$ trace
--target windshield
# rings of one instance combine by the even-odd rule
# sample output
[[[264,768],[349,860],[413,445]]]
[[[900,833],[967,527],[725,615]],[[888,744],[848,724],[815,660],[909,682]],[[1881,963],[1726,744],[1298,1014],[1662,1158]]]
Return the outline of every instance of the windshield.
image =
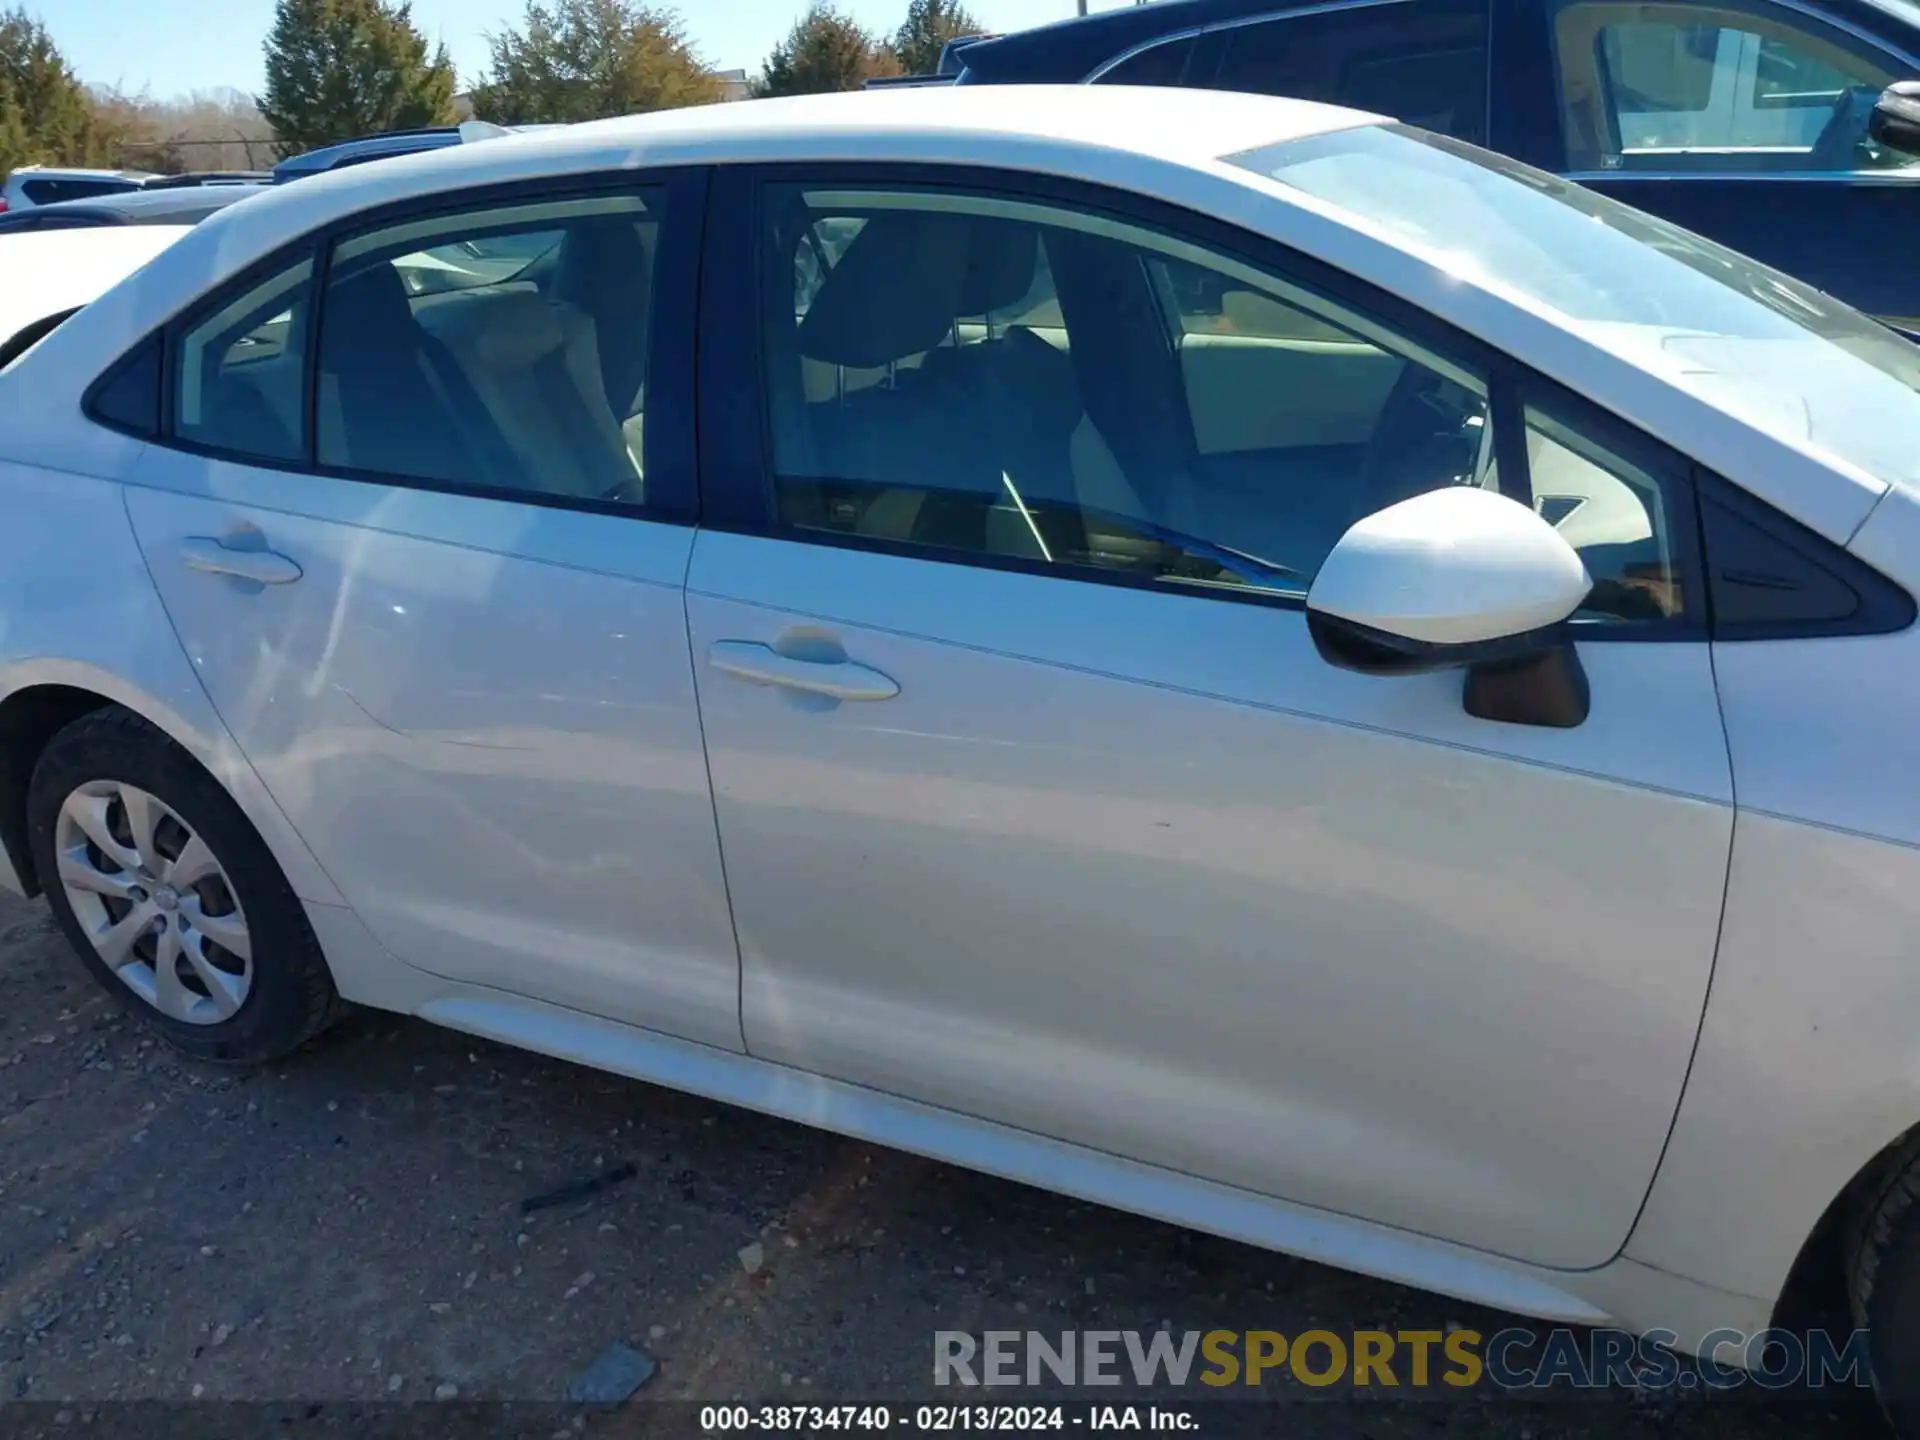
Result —
[[[1569,327],[1770,434],[1808,446],[1889,483],[1920,488],[1920,348],[1825,294],[1726,248],[1570,182],[1457,141],[1400,125],[1374,125],[1311,137],[1224,157],[1227,162],[1261,174],[1383,228],[1453,275],[1556,313]]]

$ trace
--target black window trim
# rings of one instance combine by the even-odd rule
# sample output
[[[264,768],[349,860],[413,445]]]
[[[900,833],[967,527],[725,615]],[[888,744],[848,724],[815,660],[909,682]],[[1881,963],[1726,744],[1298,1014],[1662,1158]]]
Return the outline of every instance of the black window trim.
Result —
[[[696,452],[689,422],[648,428],[649,444],[667,444],[666,463],[649,466],[646,503],[561,496],[528,490],[470,484],[319,463],[316,456],[317,354],[322,299],[334,245],[343,239],[404,221],[519,203],[555,202],[646,188],[665,189],[668,201],[657,256],[648,386],[664,381],[667,396],[649,393],[649,410],[659,401],[690,416],[694,397],[672,393],[689,382],[699,311],[699,276],[711,166],[692,164],[538,177],[405,197],[379,207],[340,216],[273,250],[199,295],[116,357],[83,392],[82,411],[95,423],[174,450],[261,469],[477,499],[591,513],[644,522],[686,525],[697,523],[699,492]],[[174,356],[182,333],[252,287],[306,260],[312,265],[304,291],[310,318],[304,337],[301,458],[289,459],[251,455],[173,434]],[[152,342],[161,349],[159,418],[154,432],[137,431],[98,414],[94,398]],[[671,266],[689,279],[687,285],[659,284]]]
[[[1175,204],[1089,182],[983,166],[904,162],[767,162],[722,168],[710,191],[702,280],[703,308],[699,398],[702,527],[738,534],[1141,590],[1167,595],[1304,612],[1305,596],[1225,588],[1186,587],[1119,570],[932,547],[878,537],[786,529],[778,524],[770,417],[761,346],[761,202],[767,188],[785,183],[832,189],[872,187],[951,192],[1058,206],[1138,225],[1234,258],[1341,304],[1395,333],[1486,378],[1504,491],[1527,472],[1523,430],[1499,440],[1498,414],[1521,412],[1523,390],[1547,397],[1549,408],[1579,416],[1598,442],[1670,484],[1670,520],[1685,609],[1679,618],[1657,621],[1587,621],[1574,627],[1577,641],[1678,643],[1708,638],[1692,459],[1486,343],[1405,300],[1280,243]]]
[[[1710,634],[1715,644],[1893,634],[1910,629],[1920,617],[1914,598],[1902,585],[1843,546],[1826,538],[1724,477],[1696,463],[1694,491],[1704,560],[1702,597],[1706,601]],[[1714,559],[1711,549],[1712,528],[1705,513],[1709,505],[1718,506],[1808,564],[1854,590],[1862,605],[1853,615],[1839,619],[1756,621],[1729,623],[1713,612],[1712,587]]]

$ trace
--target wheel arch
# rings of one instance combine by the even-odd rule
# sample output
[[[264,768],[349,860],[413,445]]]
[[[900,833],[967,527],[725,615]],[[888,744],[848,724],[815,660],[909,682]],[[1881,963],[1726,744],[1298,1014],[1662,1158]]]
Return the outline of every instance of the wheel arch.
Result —
[[[18,892],[33,897],[43,888],[26,843],[26,788],[36,762],[53,736],[78,717],[109,706],[119,706],[143,718],[179,745],[226,790],[264,841],[297,896],[307,902],[336,905],[345,903],[334,885],[252,769],[196,684],[176,705],[97,666],[80,661],[39,658],[0,670],[0,840]]]
[[[1861,1240],[1860,1228],[1892,1183],[1920,1158],[1920,1123],[1916,1123],[1887,1143],[1856,1171],[1830,1200],[1797,1252],[1772,1310],[1773,1326],[1800,1331],[1822,1327],[1839,1334],[1851,1329],[1854,1323],[1848,1301],[1856,1250]]]

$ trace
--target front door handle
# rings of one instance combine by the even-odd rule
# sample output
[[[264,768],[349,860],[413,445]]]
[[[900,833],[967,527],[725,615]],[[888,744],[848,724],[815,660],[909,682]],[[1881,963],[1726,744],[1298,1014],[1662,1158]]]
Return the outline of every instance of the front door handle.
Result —
[[[228,576],[267,585],[287,584],[299,580],[303,573],[299,565],[288,557],[266,549],[232,549],[211,538],[195,537],[184,540],[181,547],[182,558],[187,568],[202,573]]]
[[[892,698],[901,692],[897,683],[881,672],[855,662],[798,659],[786,656],[763,644],[732,640],[715,642],[709,649],[709,664],[718,671],[755,684],[769,685],[843,701],[878,701]]]

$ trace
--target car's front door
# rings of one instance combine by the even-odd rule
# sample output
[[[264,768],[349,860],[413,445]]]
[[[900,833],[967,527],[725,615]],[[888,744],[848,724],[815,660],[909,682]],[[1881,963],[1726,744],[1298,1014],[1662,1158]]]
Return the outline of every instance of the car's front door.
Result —
[[[1920,332],[1920,278],[1912,264],[1912,235],[1920,220],[1920,157],[1880,147],[1867,133],[1873,104],[1887,84],[1920,75],[1916,57],[1881,39],[1818,18],[1806,8],[1753,0],[1646,4],[1636,0],[1563,0],[1558,4],[1503,7],[1503,22],[1528,32],[1516,55],[1532,42],[1545,46],[1544,65],[1515,64],[1508,85],[1522,85],[1529,74],[1551,75],[1553,121],[1523,103],[1510,113],[1534,133],[1508,134],[1497,99],[1495,144],[1768,263],[1902,328]]]
[[[690,671],[681,586],[692,543],[691,294],[704,182],[698,174],[463,198],[363,222],[244,279],[170,331],[168,434],[139,460],[128,490],[130,514],[167,609],[215,704],[254,766],[375,936],[400,958],[428,971],[738,1049],[737,970]]]
[[[752,1054],[1200,1176],[1557,1266],[1596,1266],[1623,1244],[1667,1136],[1705,999],[1732,831],[1728,763],[1694,585],[1686,471],[1539,381],[1500,401],[1527,436],[1505,456],[1598,579],[1578,647],[1592,678],[1592,715],[1573,730],[1497,724],[1464,714],[1458,674],[1380,680],[1331,668],[1310,641],[1300,595],[1351,519],[1436,484],[1501,484],[1493,458],[1487,357],[1377,296],[1334,298],[1321,271],[1202,222],[1024,178],[826,170],[718,180],[703,301],[703,527],[689,568],[688,619],[742,961],[743,1032]]]

